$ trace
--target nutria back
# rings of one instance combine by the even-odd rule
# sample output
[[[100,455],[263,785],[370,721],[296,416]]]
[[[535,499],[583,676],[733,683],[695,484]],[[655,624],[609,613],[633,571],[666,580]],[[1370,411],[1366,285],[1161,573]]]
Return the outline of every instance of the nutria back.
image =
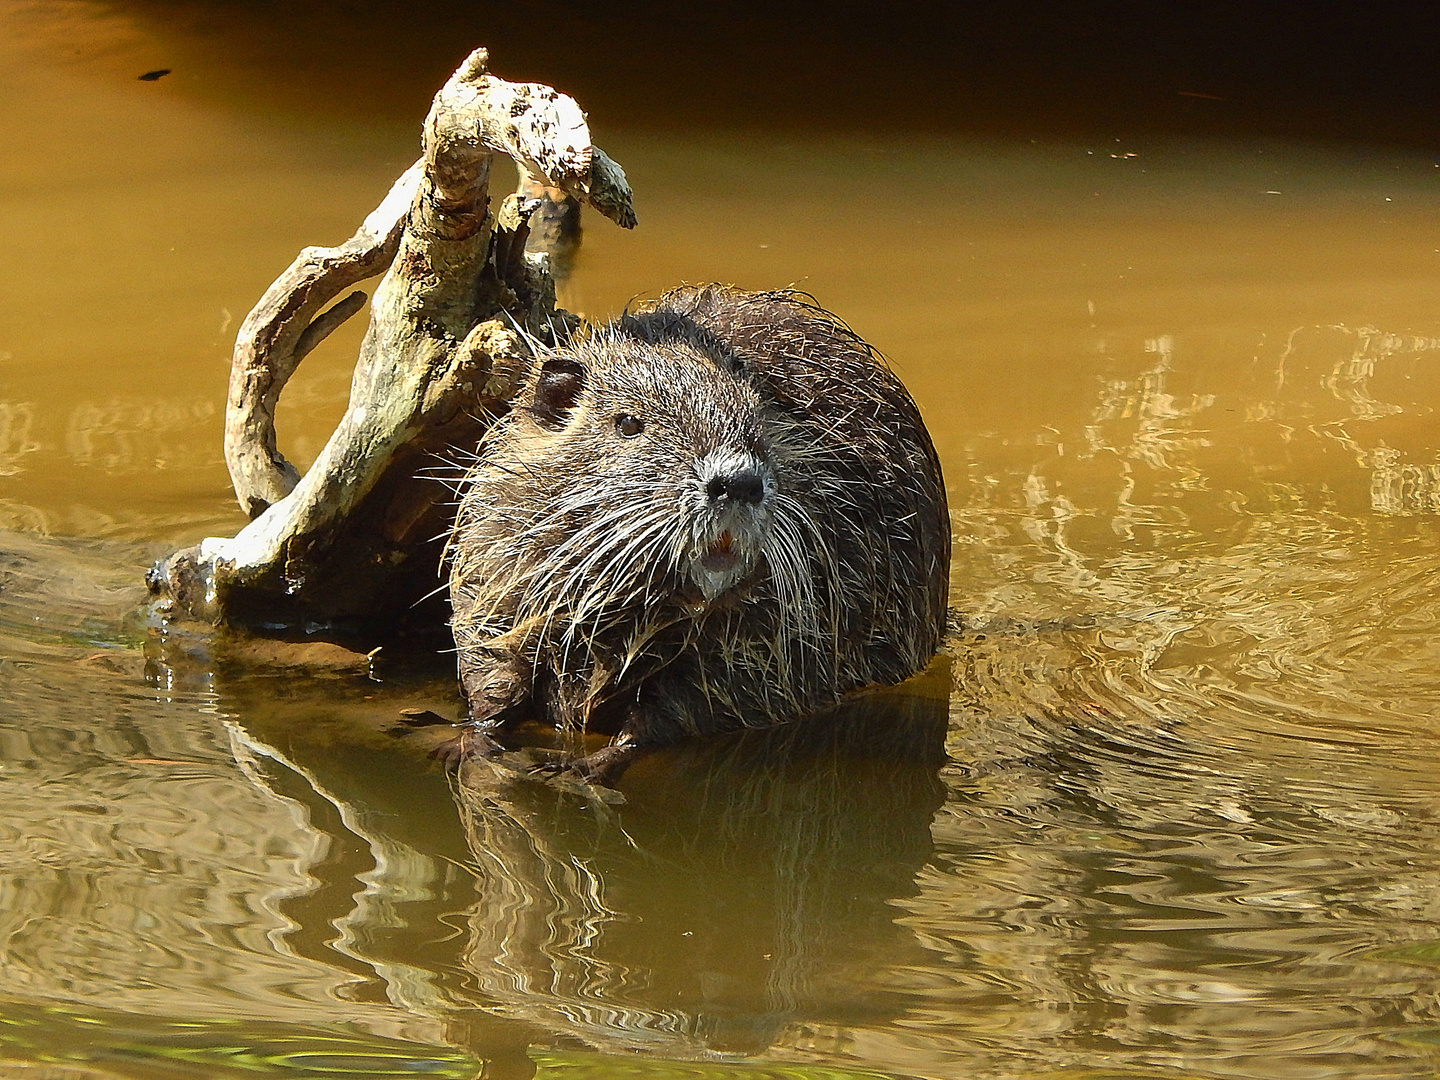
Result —
[[[745,726],[769,725],[819,712],[862,686],[899,682],[926,666],[939,648],[945,620],[950,534],[940,463],[912,398],[870,347],[833,316],[794,292],[750,293],[714,286],[674,290],[649,307],[542,356],[511,412],[493,425],[467,477],[449,549],[451,601],[461,680],[473,721],[490,731],[533,711],[557,725],[619,734],[626,745],[643,746]]]

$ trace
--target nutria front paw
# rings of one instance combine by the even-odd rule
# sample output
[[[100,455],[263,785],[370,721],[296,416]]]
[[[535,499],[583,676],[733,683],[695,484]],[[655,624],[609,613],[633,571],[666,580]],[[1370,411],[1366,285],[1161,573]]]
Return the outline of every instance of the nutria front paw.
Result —
[[[457,733],[430,751],[430,757],[439,762],[448,772],[458,773],[464,762],[475,759],[493,759],[505,754],[505,748],[487,733],[468,723],[459,725]]]
[[[630,764],[644,752],[644,748],[634,743],[621,742],[612,744],[586,756],[552,758],[537,763],[530,768],[532,772],[595,787],[613,788]]]

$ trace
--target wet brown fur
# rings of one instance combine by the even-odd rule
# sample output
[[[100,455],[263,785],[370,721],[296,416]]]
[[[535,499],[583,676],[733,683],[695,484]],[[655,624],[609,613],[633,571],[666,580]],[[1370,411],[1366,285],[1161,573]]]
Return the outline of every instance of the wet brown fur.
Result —
[[[939,461],[914,402],[873,350],[837,319],[797,292],[748,293],[716,286],[674,290],[650,307],[541,356],[514,409],[492,427],[468,476],[449,548],[451,602],[460,676],[480,752],[499,746],[489,737],[523,716],[537,714],[560,728],[617,735],[610,749],[573,764],[585,778],[608,780],[639,750],[693,736],[775,724],[820,712],[862,686],[900,682],[925,666],[938,650],[945,623],[950,533]],[[739,506],[722,531],[699,492],[707,470],[730,469],[751,478],[753,503]],[[706,551],[725,564],[733,537],[738,579],[710,578],[695,568]]]

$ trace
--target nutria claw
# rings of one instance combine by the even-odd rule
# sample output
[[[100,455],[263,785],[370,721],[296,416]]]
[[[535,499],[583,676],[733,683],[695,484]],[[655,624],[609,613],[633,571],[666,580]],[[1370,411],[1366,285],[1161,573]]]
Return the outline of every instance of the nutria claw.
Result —
[[[473,722],[463,722],[456,725],[457,732],[429,752],[430,757],[440,763],[447,772],[457,773],[466,761],[479,758],[494,759],[506,753],[505,748]]]
[[[627,768],[642,752],[642,747],[627,741],[618,741],[591,754],[577,757],[557,757],[536,762],[530,768],[530,773],[560,779],[569,779],[590,787],[613,787]]]

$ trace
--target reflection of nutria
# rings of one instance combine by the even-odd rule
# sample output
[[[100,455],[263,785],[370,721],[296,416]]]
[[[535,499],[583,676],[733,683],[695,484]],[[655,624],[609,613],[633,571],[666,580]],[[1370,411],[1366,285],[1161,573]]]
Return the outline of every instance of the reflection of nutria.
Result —
[[[860,686],[898,682],[926,666],[938,648],[944,624],[950,537],[939,462],[912,398],[866,344],[832,316],[792,292],[750,294],[714,287],[681,290],[568,346],[542,354],[514,409],[487,434],[468,477],[449,548],[453,626],[471,727],[459,743],[473,753],[497,750],[491,735],[534,712],[565,730],[616,734],[610,746],[570,766],[586,779],[610,779],[639,751],[694,735],[778,723],[823,710]]]
[[[927,990],[904,974],[934,960],[905,919],[902,903],[922,892],[915,878],[933,855],[932,820],[948,794],[937,772],[946,759],[949,671],[937,664],[912,687],[850,698],[835,709],[779,727],[690,741],[666,754],[663,765],[628,777],[630,806],[599,814],[591,800],[560,797],[517,780],[512,770],[472,762],[457,793],[475,880],[474,903],[453,925],[469,928],[452,1014],[494,1013],[612,1054],[642,1052],[671,1059],[722,1054],[759,1055],[769,1047],[817,1049],[833,1039],[848,1041],[855,1025],[872,1032],[925,1006]],[[686,1076],[729,1076],[700,1066]]]

